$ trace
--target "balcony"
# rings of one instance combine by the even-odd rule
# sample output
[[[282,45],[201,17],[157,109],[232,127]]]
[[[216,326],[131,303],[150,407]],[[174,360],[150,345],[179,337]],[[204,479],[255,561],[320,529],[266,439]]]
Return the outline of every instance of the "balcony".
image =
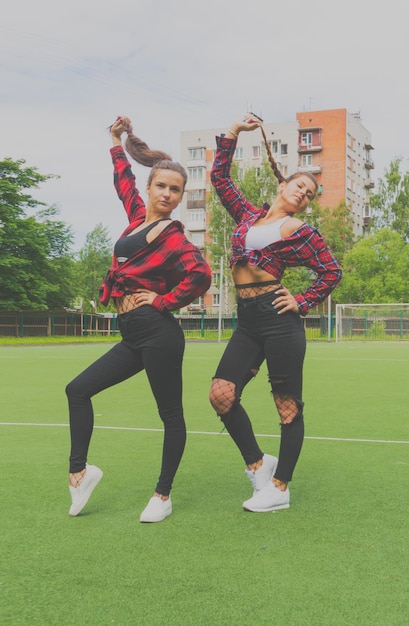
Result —
[[[186,228],[191,232],[198,232],[203,231],[203,233],[206,229],[206,224],[204,220],[202,221],[190,221],[188,220],[186,224]]]
[[[368,169],[373,169],[375,167],[374,162],[373,160],[367,157],[365,161],[365,168]]]
[[[186,205],[188,209],[204,209],[206,204],[204,199],[189,199],[189,197],[188,197]]]
[[[321,143],[317,144],[299,144],[298,147],[298,152],[301,153],[320,152],[323,148]]]
[[[364,183],[364,187],[367,189],[373,189],[375,187],[375,183],[373,181],[369,180],[368,180]]]
[[[320,174],[322,170],[321,165],[307,165],[305,166],[298,166],[298,172],[303,173]]]
[[[186,167],[189,168],[200,168],[198,167],[206,168],[207,164],[205,158],[201,159],[188,159],[186,163]]]

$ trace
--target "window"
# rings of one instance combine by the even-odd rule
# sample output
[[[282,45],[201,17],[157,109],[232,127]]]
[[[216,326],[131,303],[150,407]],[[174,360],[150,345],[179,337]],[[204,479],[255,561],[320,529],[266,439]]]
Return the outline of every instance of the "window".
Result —
[[[261,151],[260,146],[253,146],[252,148],[252,152],[253,158],[258,158],[260,157]]]
[[[271,150],[273,154],[277,154],[278,152],[278,141],[274,140],[274,141],[269,142]]]
[[[220,304],[220,294],[212,294],[212,305],[215,306],[219,306]]]
[[[287,155],[288,153],[288,144],[281,144],[281,155]]]
[[[371,208],[369,204],[365,204],[363,208],[363,216],[366,217],[371,217]]]
[[[199,313],[204,311],[204,300],[202,296],[200,296],[200,297],[196,299],[187,307],[189,311],[193,313],[195,312],[199,312]]]
[[[192,223],[203,223],[205,219],[205,210],[203,209],[189,209],[187,214],[188,216],[188,221]]]
[[[241,147],[237,147],[235,151],[235,159],[240,160],[244,159],[243,158],[243,148]]]
[[[301,135],[301,145],[306,146],[311,146],[312,144],[312,132],[303,132]]]
[[[301,157],[301,165],[304,167],[308,167],[312,165],[312,155],[310,154],[303,154]]]
[[[189,179],[193,181],[198,180],[204,180],[205,176],[205,168],[201,167],[196,167],[192,168],[188,168],[188,173]]]
[[[205,159],[205,148],[201,147],[202,148],[189,148],[189,160],[201,160]]]

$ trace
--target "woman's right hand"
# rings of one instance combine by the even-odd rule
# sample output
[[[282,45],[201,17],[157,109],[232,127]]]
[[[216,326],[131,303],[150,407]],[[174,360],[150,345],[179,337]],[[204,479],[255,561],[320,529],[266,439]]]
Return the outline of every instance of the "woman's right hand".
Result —
[[[131,120],[124,116],[118,116],[115,121],[110,127],[110,131],[111,135],[114,145],[121,145],[121,136],[123,132],[129,131],[131,128]]]
[[[262,122],[260,118],[256,116],[252,113],[247,113],[239,120],[238,120],[230,127],[232,134],[237,136],[239,132],[244,131],[251,131],[261,126]]]

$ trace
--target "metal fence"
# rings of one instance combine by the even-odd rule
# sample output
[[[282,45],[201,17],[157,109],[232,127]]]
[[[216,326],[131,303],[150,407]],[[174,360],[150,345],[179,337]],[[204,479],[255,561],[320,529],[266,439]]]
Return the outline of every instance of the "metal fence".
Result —
[[[111,336],[115,338],[120,336],[116,314],[90,314],[68,311],[0,311],[0,337],[85,337],[94,335]],[[193,339],[224,340],[229,339],[236,326],[237,319],[235,313],[223,316],[201,313],[193,314],[176,315],[187,339]],[[334,324],[332,320],[328,332],[328,318],[323,315],[311,315],[304,318],[307,340],[327,340],[333,337]]]
[[[409,303],[386,303],[384,304],[367,304],[363,305],[351,304],[336,304],[336,338],[337,342],[346,341],[409,341]]]

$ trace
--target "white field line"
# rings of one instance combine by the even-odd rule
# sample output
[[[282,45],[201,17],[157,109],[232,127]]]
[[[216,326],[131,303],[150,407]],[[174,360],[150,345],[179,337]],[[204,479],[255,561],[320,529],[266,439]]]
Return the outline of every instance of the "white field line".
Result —
[[[361,443],[398,444],[409,445],[409,441],[401,440],[391,440],[383,439],[379,440],[375,439],[361,439],[353,438],[333,437],[305,436],[305,440],[345,442]],[[156,432],[163,433],[163,429],[157,428],[122,427],[112,426],[101,426],[95,425],[93,429],[125,431],[146,432]],[[42,423],[5,422],[0,422],[0,426],[14,426],[37,427],[63,427],[68,428],[68,424],[62,424],[54,423],[50,424]],[[219,435],[228,436],[228,432],[196,431],[187,430],[187,433],[191,435],[205,435],[210,436]],[[280,435],[257,433],[255,433],[256,437],[279,438]]]

